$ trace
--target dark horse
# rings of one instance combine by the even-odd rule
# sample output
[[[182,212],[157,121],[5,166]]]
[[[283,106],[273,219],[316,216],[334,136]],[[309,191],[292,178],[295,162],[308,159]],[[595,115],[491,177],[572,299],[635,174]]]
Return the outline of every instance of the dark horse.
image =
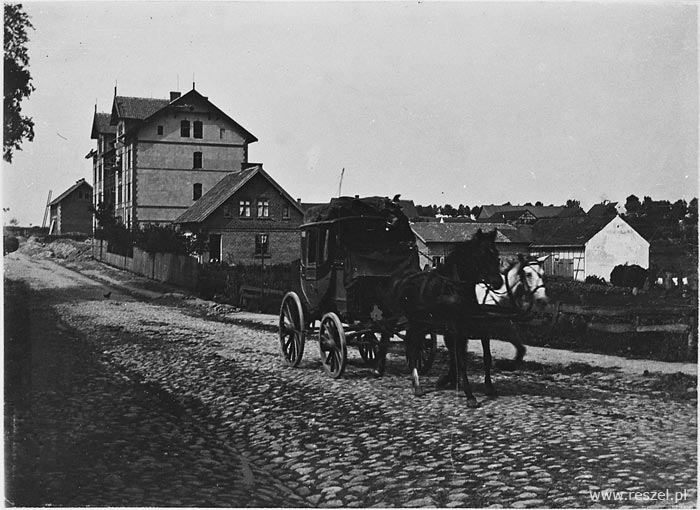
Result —
[[[440,331],[461,343],[466,343],[467,339],[464,333],[470,322],[470,318],[480,310],[474,289],[477,283],[484,282],[494,289],[500,288],[503,282],[500,271],[498,251],[495,246],[496,230],[485,234],[479,229],[472,239],[458,243],[445,259],[445,263],[432,270],[419,272],[396,280],[392,288],[392,300],[407,320],[405,346],[415,396],[422,395],[417,365],[425,334]],[[470,390],[463,356],[456,359],[464,384],[464,390],[470,406],[474,406],[476,401]],[[381,375],[384,369],[386,353],[386,342],[381,343],[377,358],[377,375]]]
[[[482,283],[477,284],[475,291],[481,312],[475,316],[471,322],[471,329],[467,332],[471,338],[481,338],[485,376],[485,388],[487,396],[495,396],[496,393],[491,380],[491,371],[492,359],[490,347],[491,336],[497,332],[502,334],[501,338],[511,343],[516,348],[516,356],[513,362],[513,367],[521,362],[526,350],[515,327],[515,323],[527,321],[531,316],[532,309],[541,309],[548,303],[545,286],[543,264],[547,257],[526,256],[519,254],[516,260],[512,261],[503,271],[503,284],[500,291]],[[457,385],[454,366],[455,346],[446,336],[445,342],[453,362],[450,366],[450,371],[438,381],[439,389]]]

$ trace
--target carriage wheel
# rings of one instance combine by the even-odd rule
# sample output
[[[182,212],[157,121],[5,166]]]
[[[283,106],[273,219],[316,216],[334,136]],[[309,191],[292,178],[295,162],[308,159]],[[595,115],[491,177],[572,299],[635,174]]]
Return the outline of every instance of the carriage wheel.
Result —
[[[304,311],[300,300],[298,296],[295,292],[288,292],[284,297],[280,308],[279,327],[279,336],[281,352],[287,365],[293,367],[297,367],[302,359],[305,342],[305,320]]]
[[[379,341],[376,334],[371,332],[366,332],[360,336],[359,352],[366,364],[373,367],[377,358],[379,347]]]
[[[420,375],[424,375],[428,373],[435,359],[437,348],[437,336],[433,331],[425,334],[421,345],[417,362],[417,370]]]
[[[326,372],[333,378],[339,378],[343,373],[345,369],[347,358],[347,348],[345,334],[342,323],[337,315],[333,312],[329,312],[322,317],[319,332],[319,341],[321,361]]]

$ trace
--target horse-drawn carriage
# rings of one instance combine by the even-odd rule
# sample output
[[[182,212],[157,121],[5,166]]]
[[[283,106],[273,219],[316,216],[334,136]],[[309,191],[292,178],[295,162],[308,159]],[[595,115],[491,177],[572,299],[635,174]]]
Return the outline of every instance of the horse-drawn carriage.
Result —
[[[405,337],[406,319],[392,301],[392,285],[399,279],[419,271],[418,254],[414,236],[407,219],[396,202],[381,197],[357,198],[340,197],[308,211],[301,227],[301,262],[300,267],[301,295],[290,291],[284,296],[280,310],[279,327],[280,346],[285,362],[292,367],[298,366],[303,356],[306,339],[317,336],[323,368],[333,379],[343,375],[347,361],[347,346],[356,346],[364,361],[373,366],[381,347],[386,348],[392,336]],[[427,372],[432,364],[437,347],[436,334],[431,332],[425,336],[417,366],[421,373]]]
[[[408,220],[397,203],[386,198],[372,197],[363,199],[342,197],[308,211],[301,227],[301,295],[290,291],[283,297],[279,320],[279,341],[284,360],[290,366],[297,367],[302,359],[306,338],[317,336],[323,369],[333,378],[339,378],[345,370],[348,345],[355,345],[376,376],[382,375],[390,339],[396,335],[404,340],[414,391],[418,395],[422,394],[419,375],[426,373],[432,365],[437,347],[436,334],[442,334],[450,354],[450,371],[441,381],[456,387],[460,375],[469,406],[477,405],[466,375],[466,347],[468,339],[482,325],[495,317],[500,320],[546,298],[541,283],[541,260],[521,257],[502,274],[495,244],[496,232],[483,233],[479,228],[470,239],[456,244],[441,266],[428,271],[420,271],[416,241]],[[499,313],[486,312],[487,302],[477,300],[475,289],[482,284],[493,299],[507,306],[494,309]],[[490,350],[484,333],[479,332],[484,348],[484,357],[490,366]],[[518,351],[516,360],[522,359],[524,349],[517,339],[512,341]],[[490,370],[486,368],[487,393],[491,387]],[[503,286],[506,292],[495,294]]]

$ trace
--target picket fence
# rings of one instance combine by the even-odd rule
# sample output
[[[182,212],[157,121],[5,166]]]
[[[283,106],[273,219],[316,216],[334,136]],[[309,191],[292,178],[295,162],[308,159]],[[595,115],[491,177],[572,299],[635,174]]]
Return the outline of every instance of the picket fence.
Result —
[[[136,247],[133,250],[133,257],[118,255],[108,252],[108,241],[94,239],[93,244],[93,257],[98,260],[109,265],[155,280],[190,290],[196,290],[199,278],[199,268],[197,259],[193,257],[184,255],[177,255],[170,253],[160,253],[150,254]]]

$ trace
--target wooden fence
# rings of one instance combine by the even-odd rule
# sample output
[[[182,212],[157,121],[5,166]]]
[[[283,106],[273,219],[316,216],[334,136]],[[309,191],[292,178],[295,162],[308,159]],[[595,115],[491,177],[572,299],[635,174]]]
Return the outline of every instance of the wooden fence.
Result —
[[[572,315],[582,318],[588,331],[596,331],[615,334],[620,333],[672,333],[685,335],[689,353],[695,350],[697,345],[697,309],[693,307],[664,307],[646,308],[612,307],[604,308],[592,306],[574,305],[557,302],[552,315],[550,326],[550,330],[556,325],[562,315]]]
[[[159,281],[191,290],[197,290],[199,274],[199,268],[197,259],[193,257],[168,253],[160,253],[150,254],[136,247],[133,250],[133,257],[118,255],[108,252],[108,242],[95,239],[93,243],[93,254],[94,258],[112,266]]]

